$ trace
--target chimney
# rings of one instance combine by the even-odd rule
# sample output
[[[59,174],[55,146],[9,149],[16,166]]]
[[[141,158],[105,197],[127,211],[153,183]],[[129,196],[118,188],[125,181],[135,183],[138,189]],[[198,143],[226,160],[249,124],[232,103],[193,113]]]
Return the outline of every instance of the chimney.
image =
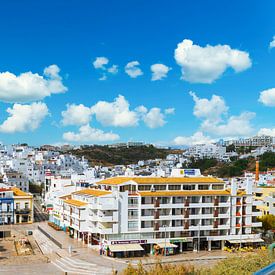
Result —
[[[259,181],[259,162],[257,159],[256,164],[255,178],[255,181]]]

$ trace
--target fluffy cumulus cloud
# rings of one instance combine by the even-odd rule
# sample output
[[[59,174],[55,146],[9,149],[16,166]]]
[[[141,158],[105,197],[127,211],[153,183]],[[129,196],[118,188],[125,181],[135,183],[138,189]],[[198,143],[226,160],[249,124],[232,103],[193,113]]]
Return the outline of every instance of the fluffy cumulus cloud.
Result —
[[[125,72],[132,78],[137,78],[139,76],[143,75],[143,72],[142,71],[138,66],[141,64],[137,61],[133,61],[128,63],[127,64],[125,67]]]
[[[180,43],[178,44],[174,54],[175,59],[178,65],[180,65],[182,69],[182,78],[187,81],[195,83],[211,83],[220,77],[224,73],[227,68],[232,68],[235,72],[239,72],[243,71],[247,69],[252,65],[251,60],[248,53],[246,52],[234,49],[227,45],[217,45],[215,46],[207,45],[203,47],[193,44],[192,40],[185,39]]]
[[[260,93],[259,102],[260,102],[265,105],[268,106],[272,107],[275,106],[275,88],[273,88],[265,90]]]
[[[38,103],[33,103],[29,105],[14,104],[12,108],[8,108],[7,111],[9,113],[9,117],[0,125],[0,132],[7,133],[23,132],[30,131],[37,129],[45,117],[49,114],[48,109],[46,104],[41,102],[36,102]]]
[[[152,77],[151,80],[153,81],[160,80],[164,78],[166,78],[168,73],[168,72],[172,69],[167,66],[163,64],[154,64],[152,65],[151,66]]]
[[[114,75],[118,73],[118,65],[113,65],[109,67],[107,66],[109,63],[109,59],[106,57],[96,57],[96,58],[93,63],[94,68],[103,72],[101,77],[99,79],[100,81],[104,81],[107,80],[109,74],[110,76],[110,74]]]
[[[252,134],[254,129],[253,128],[251,124],[251,120],[255,117],[255,113],[251,112],[244,112],[237,116],[230,116],[227,121],[219,123],[214,123],[208,120],[203,121],[202,126],[201,124],[201,129],[216,136],[223,137],[247,136]]]
[[[214,136],[229,137],[242,136],[247,136],[253,132],[253,128],[251,124],[251,120],[255,117],[255,113],[249,112],[244,112],[237,116],[233,116],[227,117],[227,113],[229,109],[225,101],[222,97],[216,95],[212,95],[211,99],[203,98],[199,98],[195,93],[191,92],[190,93],[195,103],[193,111],[194,115],[202,120],[200,128],[201,130],[210,134]]]
[[[109,62],[109,59],[105,57],[96,57],[95,61],[93,63],[94,68],[97,69],[105,69],[105,64],[106,66]]]
[[[258,135],[262,136],[263,135],[271,136],[275,137],[275,128],[262,128],[258,131]]]
[[[203,119],[207,119],[211,121],[217,122],[221,120],[222,115],[226,114],[228,110],[228,108],[223,98],[221,97],[216,95],[212,95],[212,97],[210,100],[206,98],[200,98],[193,92],[188,93],[191,95],[195,103],[193,111],[193,114],[197,117]]]
[[[16,102],[18,103],[40,100],[52,94],[65,93],[67,89],[62,82],[62,78],[59,74],[60,70],[57,65],[52,65],[45,68],[42,76],[37,73],[27,72],[19,74],[18,76],[12,73],[8,72],[4,72],[0,73],[0,100],[6,102],[12,103]]]
[[[205,136],[201,131],[199,131],[190,136],[179,136],[174,139],[173,143],[176,145],[186,146],[190,146],[198,144],[207,144],[213,142],[213,141],[209,136]]]
[[[271,48],[275,48],[275,36],[273,36],[273,40],[270,42],[269,46],[270,50]]]
[[[129,110],[130,105],[128,101],[126,100],[124,96],[120,95],[112,102],[102,101],[100,101],[93,106],[91,108],[92,114],[94,114],[96,118],[96,120],[100,122],[101,124],[105,126],[124,127],[129,127],[136,126],[138,123],[138,114],[134,111]]]
[[[79,132],[75,133],[76,132],[65,132],[63,135],[63,139],[69,142],[77,142],[81,143],[85,142],[92,143],[114,141],[119,139],[119,135],[116,134],[111,132],[105,132],[99,129],[93,128],[88,124],[84,125],[79,128]]]
[[[150,128],[156,128],[164,126],[165,122],[166,123],[164,114],[162,113],[160,108],[158,108],[154,107],[156,108],[151,108],[148,112],[143,115],[143,120],[146,125]]]
[[[71,125],[82,125],[87,124],[90,122],[91,116],[91,109],[88,107],[87,107],[82,104],[77,105],[75,104],[67,104],[67,109],[61,113],[63,119],[61,121],[64,126]]]

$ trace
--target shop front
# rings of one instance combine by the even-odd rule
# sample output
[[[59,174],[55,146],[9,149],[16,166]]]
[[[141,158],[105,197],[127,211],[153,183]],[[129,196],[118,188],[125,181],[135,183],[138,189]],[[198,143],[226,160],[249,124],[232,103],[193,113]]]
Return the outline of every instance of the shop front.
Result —
[[[116,244],[114,245],[106,245],[106,248],[104,249],[107,256],[120,258],[129,257],[142,257],[144,254],[144,250],[140,244]]]

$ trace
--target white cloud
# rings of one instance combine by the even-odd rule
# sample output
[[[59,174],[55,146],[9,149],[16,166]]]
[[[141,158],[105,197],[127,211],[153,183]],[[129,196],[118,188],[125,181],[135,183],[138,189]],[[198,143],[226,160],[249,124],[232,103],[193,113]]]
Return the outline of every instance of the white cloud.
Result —
[[[117,74],[118,72],[118,65],[112,65],[110,68],[109,67],[107,71],[112,74]]]
[[[95,61],[93,63],[94,68],[97,69],[105,69],[105,64],[106,66],[109,62],[109,59],[105,57],[96,57]]]
[[[173,143],[176,145],[182,145],[189,146],[199,144],[206,144],[214,142],[215,141],[208,136],[205,136],[202,132],[198,131],[191,136],[179,136],[174,139]]]
[[[115,134],[111,132],[107,132],[107,133],[99,129],[93,128],[88,124],[80,127],[78,133],[72,132],[65,132],[63,135],[63,139],[70,142],[101,142],[114,141],[119,139],[119,135]]]
[[[147,113],[148,110],[145,106],[141,105],[142,106],[137,106],[139,107],[135,108],[135,111],[141,114]]]
[[[99,78],[100,81],[104,81],[107,80],[107,75],[105,74],[103,74],[102,77]]]
[[[138,123],[138,116],[136,112],[129,109],[130,104],[129,103],[125,98],[124,96],[120,95],[112,102],[100,101],[93,106],[91,108],[92,113],[95,114],[97,121],[99,121],[102,125],[106,126],[125,127],[129,127],[136,126]]]
[[[275,88],[273,88],[265,90],[260,93],[259,102],[260,102],[267,106],[271,106],[271,107],[275,106]]]
[[[166,77],[167,77],[168,72],[172,69],[167,66],[163,64],[155,64],[151,65],[152,76],[151,80],[153,81],[160,80]]]
[[[253,133],[253,128],[251,124],[251,120],[255,117],[255,113],[251,112],[244,112],[237,116],[230,116],[226,122],[217,123],[213,123],[213,121],[207,120],[203,121],[201,128],[204,131],[212,134],[213,135],[221,137],[225,137],[248,136]]]
[[[133,61],[128,63],[127,64],[125,67],[125,72],[132,78],[137,78],[139,76],[143,75],[143,72],[142,71],[138,66],[141,64],[137,61]]]
[[[224,73],[226,69],[231,67],[235,72],[240,72],[245,70],[249,68],[252,64],[248,53],[246,52],[234,49],[227,45],[215,45],[217,46],[206,45],[204,48],[198,45],[194,45],[192,40],[185,39],[177,45],[174,56],[177,63],[181,66],[182,70],[182,78],[187,81],[197,83],[211,83],[220,77]]]
[[[82,125],[87,124],[90,122],[91,118],[91,112],[90,108],[85,106],[82,104],[77,105],[73,104],[67,104],[67,110],[63,111],[62,112],[61,114],[63,118],[61,122],[62,122],[63,125]]]
[[[13,103],[14,102],[27,102],[31,101],[40,100],[52,94],[64,93],[68,89],[63,85],[61,76],[59,74],[60,70],[57,65],[52,65],[45,68],[43,76],[36,73],[29,72],[23,73],[17,76],[13,73],[7,72],[0,73],[0,99],[1,101]]]
[[[261,128],[258,132],[258,134],[259,136],[266,135],[275,137],[275,128]]]
[[[224,100],[222,97],[216,95],[212,95],[212,97],[209,101],[207,98],[200,98],[193,92],[188,93],[191,95],[195,103],[193,114],[197,117],[203,119],[207,119],[214,122],[218,122],[222,119],[221,118],[222,115],[227,113],[228,109]]]
[[[273,40],[270,42],[269,47],[270,48],[274,48],[275,46],[275,36],[273,36]]]
[[[156,128],[164,126],[164,125],[166,122],[164,118],[165,118],[164,114],[162,113],[160,108],[158,108],[154,107],[156,108],[151,108],[147,113],[143,115],[143,120],[146,125],[150,128]]]
[[[175,114],[175,108],[168,108],[164,110],[164,113],[167,115],[171,114]]]
[[[0,125],[0,132],[7,133],[23,132],[30,131],[37,129],[45,117],[49,114],[48,109],[46,104],[41,102],[36,102],[38,103],[33,103],[29,105],[14,104],[12,108],[8,108],[7,111],[9,113],[9,117]]]

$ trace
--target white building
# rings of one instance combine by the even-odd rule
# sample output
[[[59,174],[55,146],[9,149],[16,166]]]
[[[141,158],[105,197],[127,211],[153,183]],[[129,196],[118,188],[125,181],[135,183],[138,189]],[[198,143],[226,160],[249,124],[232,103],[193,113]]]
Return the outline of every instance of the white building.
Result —
[[[116,253],[128,251],[132,249],[132,253],[139,251],[155,253],[165,247],[178,252],[189,250],[222,248],[226,242],[237,243],[244,243],[261,242],[260,236],[253,231],[262,225],[256,219],[260,212],[253,212],[252,182],[248,179],[245,190],[238,190],[235,182],[232,182],[230,190],[225,188],[225,183],[218,178],[185,175],[181,177],[120,177],[110,178],[97,182],[97,188],[80,190],[72,193],[70,197],[61,197],[57,208],[60,212],[58,222],[60,227],[67,228],[72,236],[89,244],[99,244],[110,254],[115,255]],[[56,217],[53,212],[52,221]]]

